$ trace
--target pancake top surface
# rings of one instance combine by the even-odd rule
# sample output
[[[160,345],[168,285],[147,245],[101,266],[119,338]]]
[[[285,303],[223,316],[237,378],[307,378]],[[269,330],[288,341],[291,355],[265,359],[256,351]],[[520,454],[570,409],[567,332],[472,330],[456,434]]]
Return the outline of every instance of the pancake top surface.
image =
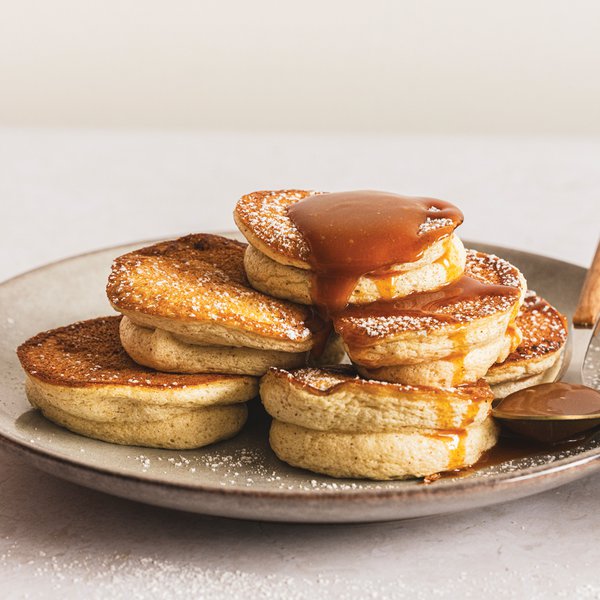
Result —
[[[238,202],[234,211],[234,217],[240,229],[250,242],[260,250],[268,250],[277,255],[285,258],[292,263],[308,267],[310,263],[310,247],[288,214],[288,207],[308,197],[325,193],[312,191],[292,190],[257,191],[243,196]],[[426,234],[438,228],[446,228],[448,224],[447,219],[428,219],[422,226],[422,233]]]
[[[45,383],[69,387],[118,386],[170,389],[181,389],[194,386],[203,386],[230,380],[243,379],[243,377],[232,375],[200,374],[196,375],[163,373],[138,365],[126,354],[121,345],[119,335],[120,315],[84,321],[38,334],[24,343],[18,348],[17,353],[23,368],[28,374]]]
[[[235,208],[234,215],[237,224],[250,241],[257,241],[275,252],[292,260],[307,262],[310,255],[309,246],[289,216],[287,211],[289,206],[301,200],[318,192],[302,190],[275,190],[271,191],[257,191],[243,196],[238,202]]]
[[[522,333],[522,342],[515,351],[510,354],[502,364],[514,363],[524,361],[537,359],[560,350],[566,342],[568,334],[568,328],[566,317],[545,300],[533,292],[529,291],[526,296],[516,322]]]
[[[464,275],[473,280],[491,285],[489,294],[461,297],[460,292],[453,298],[448,292],[452,286],[461,287],[460,279],[437,291],[421,293],[390,302],[378,302],[368,305],[350,306],[334,319],[335,327],[345,340],[352,339],[357,342],[364,341],[377,341],[410,331],[425,331],[437,329],[449,324],[467,324],[476,320],[514,309],[524,290],[524,280],[519,270],[508,262],[494,255],[468,250]]]
[[[462,385],[451,388],[441,388],[425,386],[415,386],[365,379],[359,376],[351,365],[340,365],[331,367],[321,368],[306,367],[289,371],[284,369],[270,368],[268,375],[285,379],[292,385],[304,388],[317,395],[330,395],[342,389],[350,387],[355,389],[359,388],[362,393],[382,394],[426,392],[430,396],[437,396],[441,399],[451,396],[464,398],[477,401],[493,400],[493,395],[487,383],[481,380],[476,383]]]
[[[244,272],[243,260],[246,244],[215,235],[195,234],[137,250],[118,258],[114,261],[107,288],[107,294],[114,307],[155,316],[193,322],[210,322],[273,338],[297,341],[309,340],[312,335],[306,324],[309,314],[308,309],[283,300],[276,299],[252,289]]]

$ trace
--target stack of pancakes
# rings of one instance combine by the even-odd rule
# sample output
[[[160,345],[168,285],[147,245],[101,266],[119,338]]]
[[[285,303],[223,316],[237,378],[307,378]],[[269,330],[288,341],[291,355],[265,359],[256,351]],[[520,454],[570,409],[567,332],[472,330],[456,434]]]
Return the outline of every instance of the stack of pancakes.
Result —
[[[297,190],[249,193],[238,202],[233,216],[249,245],[216,235],[197,234],[157,244],[120,256],[114,261],[107,286],[108,300],[121,315],[76,323],[34,336],[17,350],[27,377],[27,397],[47,418],[75,432],[108,442],[168,448],[195,448],[233,436],[245,425],[247,401],[259,394],[273,420],[269,442],[278,457],[292,465],[339,477],[394,479],[425,476],[470,465],[497,441],[498,431],[489,414],[495,397],[554,377],[567,336],[565,318],[544,300],[527,291],[520,270],[498,257],[465,249],[455,232],[463,217],[458,209],[440,201],[419,198],[424,222],[419,223],[414,212],[398,213],[391,221],[417,223],[416,253],[361,271],[355,278],[318,271],[314,258],[318,246],[326,245],[328,234],[312,240],[298,225],[293,207],[306,207],[309,200],[318,200],[314,217],[336,229],[336,214],[319,213],[335,195]],[[338,240],[342,247],[365,248],[365,264],[373,264],[368,242],[378,235],[377,224],[368,220],[364,228]],[[338,365],[345,353],[352,365]],[[375,221],[387,215],[370,211]],[[410,208],[412,200],[396,196]]]
[[[319,341],[323,324],[308,308],[267,296],[249,286],[243,266],[245,244],[215,235],[198,234],[144,248],[115,259],[106,291],[111,304],[123,316],[95,319],[41,334],[24,343],[17,351],[27,375],[27,393],[30,400],[48,418],[76,432],[110,442],[170,448],[195,448],[233,436],[244,426],[247,413],[245,402],[258,395],[258,378],[271,367],[292,368],[306,365],[310,349]],[[322,357],[334,362],[342,353],[330,345]]]
[[[261,398],[274,419],[270,437],[272,448],[281,459],[293,465],[335,476],[383,479],[425,476],[470,465],[497,441],[498,431],[489,414],[494,394],[488,383],[494,384],[496,394],[535,383],[556,365],[567,335],[564,317],[542,300],[531,295],[524,304],[527,282],[517,268],[499,257],[465,249],[454,230],[463,218],[450,221],[434,199],[417,199],[430,210],[416,232],[416,242],[423,231],[429,235],[415,259],[402,263],[382,264],[379,270],[356,274],[344,298],[346,306],[338,304],[335,311],[319,305],[321,312],[328,313],[353,367],[338,369],[272,369],[261,381]],[[307,217],[315,222],[332,216],[319,213],[318,196],[313,192],[293,190],[256,192],[240,199],[234,214],[237,225],[250,244],[244,257],[248,280],[257,290],[301,304],[318,305],[324,296],[316,287],[340,278],[320,270],[313,252],[328,234],[338,235],[340,231],[317,225],[317,236],[310,241],[295,217],[294,206],[312,198],[314,209]],[[338,250],[344,256],[346,245],[369,241],[370,230],[361,238],[361,220]],[[378,251],[377,244],[363,248],[365,253]],[[375,211],[365,204],[365,221]],[[331,247],[320,253],[330,261]]]

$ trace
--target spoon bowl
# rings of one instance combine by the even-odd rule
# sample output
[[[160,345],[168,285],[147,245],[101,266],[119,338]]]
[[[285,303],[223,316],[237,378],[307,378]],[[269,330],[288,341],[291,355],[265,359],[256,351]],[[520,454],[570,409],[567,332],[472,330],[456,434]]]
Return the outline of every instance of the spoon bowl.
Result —
[[[520,390],[499,401],[492,409],[492,416],[500,421],[507,428],[520,435],[544,442],[555,443],[592,429],[600,425],[600,392],[587,386],[562,382],[543,384]]]

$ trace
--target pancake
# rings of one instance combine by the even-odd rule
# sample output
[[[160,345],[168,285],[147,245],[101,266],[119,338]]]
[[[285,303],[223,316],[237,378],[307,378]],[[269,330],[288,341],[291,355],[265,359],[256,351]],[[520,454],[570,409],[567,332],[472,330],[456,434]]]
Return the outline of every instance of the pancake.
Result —
[[[403,427],[433,429],[461,429],[473,424],[483,422],[489,415],[493,397],[486,382],[452,388],[437,388],[409,386],[388,383],[360,378],[351,366],[325,368],[304,368],[295,370],[271,369],[262,379],[260,385],[260,396],[267,412],[275,419],[312,430],[363,433],[393,432]]]
[[[306,353],[298,353],[219,346],[206,346],[182,341],[173,334],[165,330],[142,327],[133,323],[129,318],[123,317],[120,329],[121,342],[125,350],[137,363],[162,371],[185,373],[209,373],[242,374],[261,376],[271,367],[294,368],[305,365],[307,361]],[[327,344],[323,357],[327,362],[334,363],[338,362],[345,356],[340,341]]]
[[[502,362],[494,364],[484,377],[492,387],[495,397],[502,397],[526,387],[554,381],[560,370],[568,333],[568,324],[565,316],[544,299],[529,290],[517,318],[516,323],[522,333],[522,340],[518,347]]]
[[[275,296],[305,304],[312,304],[311,288],[313,284],[310,247],[287,212],[296,203],[318,193],[300,190],[256,191],[243,197],[237,203],[234,213],[235,222],[251,246],[247,251],[245,264],[249,280],[255,288]],[[449,235],[445,234],[427,245],[416,260],[385,266],[384,270],[359,277],[348,299],[349,303],[363,303],[400,297],[416,292],[434,289],[451,281],[460,275],[464,268],[464,249],[457,237],[452,235],[453,225]],[[423,223],[423,235],[429,235],[437,229],[448,230],[448,218],[434,217]]]
[[[82,435],[114,443],[165,448],[197,448],[235,435],[244,424],[247,412],[244,402],[257,394],[257,380],[253,377],[229,375],[174,375],[155,371],[136,364],[121,347],[119,336],[120,317],[105,317],[82,322],[39,334],[22,344],[16,351],[27,376],[26,391],[30,402],[52,421]]]
[[[451,282],[463,272],[466,258],[466,252],[458,236],[452,235],[444,241],[442,255],[428,262],[413,263],[396,267],[392,272],[382,276],[368,275],[360,278],[349,299],[349,304],[361,304],[403,297],[415,293],[436,289]],[[311,296],[311,270],[285,265],[276,261],[249,245],[246,251],[244,264],[249,281],[254,288],[275,297],[309,305],[313,303]]]
[[[336,477],[373,479],[378,480],[403,479],[429,476],[436,473],[465,467],[475,463],[485,451],[494,446],[498,438],[498,429],[491,417],[464,430],[443,431],[414,428],[404,428],[392,433],[350,433],[317,431],[274,420],[270,432],[270,444],[277,457],[293,466]]]
[[[568,328],[566,317],[545,300],[529,290],[526,295],[522,306],[516,320],[516,324],[522,332],[522,340],[518,347],[503,361],[493,365],[484,377],[491,384],[497,384],[521,379],[542,373],[553,367],[559,358],[567,340]]]
[[[563,367],[563,361],[565,360],[564,351],[559,352],[553,365],[546,370],[536,374],[518,379],[506,380],[495,384],[491,384],[490,387],[495,399],[504,398],[509,395],[520,390],[537,385],[555,382],[559,376]]]
[[[267,296],[251,288],[244,272],[243,257],[247,245],[220,236],[205,234],[197,234],[143,248],[120,257],[114,261],[107,288],[107,295],[113,307],[141,327],[168,331],[181,341],[209,346],[237,347],[294,353],[305,353],[313,347],[316,337],[308,326],[313,320],[309,309]]]
[[[506,261],[495,256],[468,250],[465,277],[437,291],[414,295],[391,302],[349,307],[334,319],[334,327],[342,339],[349,357],[365,377],[413,385],[449,387],[477,380],[485,375],[491,365],[506,358],[520,343],[521,335],[515,321],[526,290],[526,282],[518,269]],[[470,286],[477,290],[472,295],[464,291]]]

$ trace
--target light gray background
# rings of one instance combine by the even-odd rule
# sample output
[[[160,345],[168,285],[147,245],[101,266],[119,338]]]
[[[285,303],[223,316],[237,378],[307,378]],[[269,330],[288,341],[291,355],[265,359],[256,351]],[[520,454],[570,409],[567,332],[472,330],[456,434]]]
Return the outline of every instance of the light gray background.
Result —
[[[328,0],[285,2],[278,0],[176,0],[85,0],[0,0],[0,80],[2,84],[0,126],[172,127],[239,130],[356,131],[471,133],[521,133],[600,134],[598,111],[600,103],[600,37],[598,31],[600,4],[595,0],[504,0],[498,3],[475,0]]]
[[[600,598],[598,515],[600,480],[597,476],[533,498],[456,515],[396,523],[346,526],[298,526],[239,522],[184,514],[140,505],[67,484],[0,456],[0,577],[2,597],[118,598],[317,598],[449,597]],[[531,138],[447,138],[429,137],[270,135],[131,133],[4,130],[0,132],[0,279],[64,256],[114,244],[190,232],[232,229],[231,212],[238,195],[254,189],[296,186],[332,190],[371,188],[442,197],[458,203],[466,214],[462,237],[543,253],[582,264],[590,262],[600,230],[600,141],[591,139]]]

